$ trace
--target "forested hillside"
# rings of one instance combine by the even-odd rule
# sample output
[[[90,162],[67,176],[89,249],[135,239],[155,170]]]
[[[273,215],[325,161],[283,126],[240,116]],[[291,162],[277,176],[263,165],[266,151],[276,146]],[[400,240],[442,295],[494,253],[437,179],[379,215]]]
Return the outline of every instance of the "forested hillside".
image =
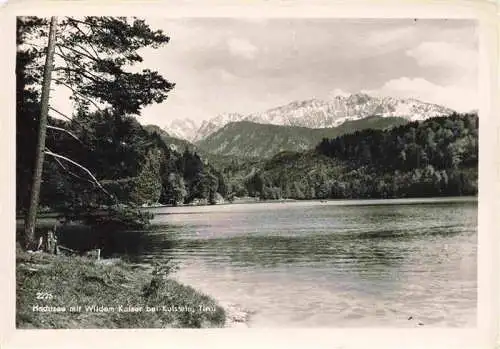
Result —
[[[380,129],[405,124],[406,119],[395,117],[368,117],[360,120],[348,121],[337,127],[327,128],[310,128],[294,126],[283,126],[257,123],[245,121],[231,123],[197,143],[198,147],[207,153],[229,156],[269,158],[282,151],[301,151],[313,148],[325,137],[329,138],[367,128]]]
[[[449,117],[435,118],[420,122],[414,122],[387,130],[368,129],[330,139],[324,139],[315,150],[301,153],[293,152],[280,153],[264,164],[248,178],[243,181],[246,193],[266,199],[289,198],[302,199],[351,198],[381,198],[472,195],[477,194],[478,138],[478,115],[461,115],[455,114]]]
[[[67,134],[54,133],[47,138],[47,147],[55,152],[63,154],[91,169],[109,194],[116,197],[119,202],[139,205],[188,203],[198,199],[205,203],[214,202],[220,194],[226,195],[222,176],[212,166],[205,162],[195,153],[187,149],[181,153],[174,150],[157,134],[151,134],[140,125],[135,118],[113,118],[100,112],[90,115],[79,114],[71,123],[59,120],[51,120],[51,123],[71,130],[82,142],[78,142]],[[61,211],[77,212],[90,206],[98,206],[111,200],[97,188],[79,175],[68,172],[67,166],[48,158],[44,167],[44,185],[42,189],[41,201],[42,205]]]

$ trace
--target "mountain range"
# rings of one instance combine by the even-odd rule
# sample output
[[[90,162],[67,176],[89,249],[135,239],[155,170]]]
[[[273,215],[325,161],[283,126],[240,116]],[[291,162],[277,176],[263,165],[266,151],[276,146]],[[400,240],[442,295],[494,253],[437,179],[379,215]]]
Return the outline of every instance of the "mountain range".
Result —
[[[338,95],[329,100],[323,100],[313,99],[301,101],[297,101],[261,112],[249,114],[229,113],[219,115],[211,119],[203,121],[201,125],[190,119],[177,119],[163,129],[173,137],[185,139],[195,143],[203,140],[229,124],[242,121],[263,124],[282,126],[291,126],[315,129],[331,128],[339,126],[348,121],[360,120],[371,116],[404,118],[409,121],[421,121],[432,117],[445,116],[452,114],[454,110],[435,104],[423,102],[413,98],[378,97],[362,93],[347,95]]]
[[[324,138],[334,138],[344,134],[369,128],[374,129],[384,129],[408,123],[407,119],[396,117],[384,117],[374,116],[356,120],[349,120],[336,127],[315,129],[297,126],[286,126],[263,124],[246,121],[232,122],[196,143],[198,147],[207,153],[228,156],[234,156],[246,158],[258,157],[263,158],[269,158],[280,152],[287,151],[298,152],[314,148]]]

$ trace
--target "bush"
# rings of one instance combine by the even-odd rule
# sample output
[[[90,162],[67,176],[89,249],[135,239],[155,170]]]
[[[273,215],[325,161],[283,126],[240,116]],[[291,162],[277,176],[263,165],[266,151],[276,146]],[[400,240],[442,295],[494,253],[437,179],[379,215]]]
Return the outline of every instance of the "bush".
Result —
[[[99,226],[100,228],[121,229],[138,229],[143,228],[149,225],[151,219],[155,216],[148,211],[140,211],[139,209],[128,206],[120,205],[111,206],[104,209],[91,211],[83,214],[82,217],[83,222],[91,226]]]

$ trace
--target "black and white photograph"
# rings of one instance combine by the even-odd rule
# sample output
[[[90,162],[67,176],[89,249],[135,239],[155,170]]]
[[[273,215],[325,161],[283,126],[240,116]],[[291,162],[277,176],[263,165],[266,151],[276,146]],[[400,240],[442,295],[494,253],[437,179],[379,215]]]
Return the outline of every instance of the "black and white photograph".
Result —
[[[480,90],[479,85],[480,48],[478,20],[462,18],[387,18],[187,16],[172,18],[154,12],[149,16],[17,16],[15,66],[15,245],[15,329],[242,329],[386,328],[423,330],[476,328],[478,319],[478,227]]]

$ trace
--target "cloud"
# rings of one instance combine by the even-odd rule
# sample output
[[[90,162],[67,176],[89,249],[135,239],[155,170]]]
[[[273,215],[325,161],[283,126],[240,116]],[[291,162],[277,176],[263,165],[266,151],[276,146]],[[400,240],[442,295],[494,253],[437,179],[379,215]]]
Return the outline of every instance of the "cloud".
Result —
[[[406,51],[406,55],[415,59],[418,65],[424,69],[433,69],[438,73],[443,73],[446,77],[437,84],[421,78],[410,79],[406,78],[402,78],[387,82],[385,88],[389,90],[410,91],[423,95],[429,101],[443,104],[459,111],[467,111],[477,108],[478,102],[477,88],[478,70],[478,53],[477,48],[472,45],[467,46],[458,42],[424,41],[414,48]]]
[[[228,47],[231,54],[235,56],[250,60],[255,58],[258,51],[257,47],[253,45],[247,40],[239,38],[230,38],[227,42]]]
[[[175,118],[188,117],[199,121],[227,112],[249,113],[264,110],[296,100],[315,98],[326,99],[343,91],[332,91],[337,88],[354,93],[364,89],[401,97],[412,97],[445,105],[455,109],[468,109],[476,97],[477,79],[477,68],[470,62],[477,49],[476,22],[468,20],[420,20],[416,22],[411,19],[319,19],[261,18],[238,18],[151,18],[151,25],[156,29],[162,29],[172,38],[168,45],[157,50],[144,49],[144,63],[137,67],[157,70],[169,80],[177,84],[164,104],[145,107],[141,122],[157,122],[162,125]]]
[[[350,92],[343,90],[339,88],[337,88],[331,91],[330,92],[328,96],[330,97],[328,98],[333,98],[337,96],[344,96],[342,97],[350,96],[351,94]]]
[[[402,27],[400,28],[396,28],[389,30],[377,30],[371,31],[367,37],[366,44],[373,46],[377,46],[386,45],[392,43],[398,43],[402,40],[408,39],[412,35],[416,32],[414,27]]]
[[[231,82],[235,80],[236,78],[237,77],[233,74],[224,69],[219,69],[217,72],[220,78],[223,82]]]
[[[473,86],[455,84],[446,86],[435,84],[423,78],[415,78],[401,77],[401,78],[389,80],[377,90],[362,91],[373,95],[386,96],[391,96],[405,98],[415,98],[427,102],[443,105],[460,112],[466,112],[476,108],[478,104],[478,100],[477,89]]]
[[[466,47],[457,43],[441,42],[423,42],[414,48],[406,51],[407,55],[414,58],[421,67],[441,67],[466,71],[475,71],[477,67],[478,57],[478,53],[476,49]]]

